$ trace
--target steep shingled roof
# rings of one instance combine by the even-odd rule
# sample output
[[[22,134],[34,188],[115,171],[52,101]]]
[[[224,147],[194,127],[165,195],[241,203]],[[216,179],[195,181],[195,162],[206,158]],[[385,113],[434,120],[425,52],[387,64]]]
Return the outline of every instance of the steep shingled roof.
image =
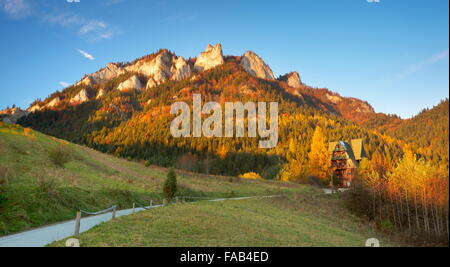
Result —
[[[330,142],[328,145],[328,150],[331,154],[335,149],[337,144],[340,143],[345,149],[350,158],[354,160],[361,160],[365,155],[363,147],[363,140],[361,139],[354,139],[349,142],[340,141],[334,142]]]

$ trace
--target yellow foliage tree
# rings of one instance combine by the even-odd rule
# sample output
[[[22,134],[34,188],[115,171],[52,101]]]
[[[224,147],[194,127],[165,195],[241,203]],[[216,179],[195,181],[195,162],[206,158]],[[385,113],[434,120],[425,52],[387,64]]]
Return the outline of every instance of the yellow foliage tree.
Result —
[[[304,170],[302,166],[302,162],[300,160],[294,159],[288,163],[284,165],[279,175],[278,179],[282,181],[292,181],[301,179],[304,175]]]
[[[227,155],[229,151],[228,147],[226,145],[222,145],[219,149],[217,154],[218,154],[221,159],[224,159]]]
[[[308,171],[310,175],[316,176],[324,180],[328,180],[328,175],[329,169],[331,165],[330,156],[327,148],[322,130],[318,125],[314,132],[311,145],[311,149],[308,156],[309,161],[308,166]]]

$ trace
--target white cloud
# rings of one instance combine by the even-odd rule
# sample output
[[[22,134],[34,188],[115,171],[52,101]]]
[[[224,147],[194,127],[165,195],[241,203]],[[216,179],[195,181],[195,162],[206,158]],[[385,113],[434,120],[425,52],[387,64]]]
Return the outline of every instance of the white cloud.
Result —
[[[65,27],[77,27],[79,28],[77,32],[81,36],[85,37],[89,40],[94,41],[104,39],[109,39],[113,37],[118,31],[111,29],[107,23],[101,20],[91,19],[87,19],[81,16],[72,14],[59,14],[57,15],[46,15],[43,20],[46,22],[59,25]]]
[[[49,11],[48,6],[36,2],[32,2],[29,0],[0,0],[0,11],[4,11],[9,17],[16,19],[26,17],[32,13],[38,19],[45,23],[57,25],[63,27],[75,29],[78,35],[90,41],[94,41],[113,38],[112,37],[120,32],[117,27],[112,27],[105,21],[94,18],[86,18],[80,15],[71,13],[59,13],[56,11]],[[122,0],[112,0],[104,3],[115,4],[123,2]],[[32,12],[32,3],[35,10]],[[41,7],[38,10],[37,6]]]
[[[95,58],[90,54],[80,49],[78,49],[78,52],[81,54],[86,58],[90,60],[94,60]]]
[[[94,31],[100,31],[103,29],[107,28],[107,24],[106,23],[102,21],[93,20],[85,23],[83,25],[80,29],[79,32],[80,35],[84,35]]]
[[[382,1],[380,0],[365,0],[369,3],[379,3]]]
[[[60,85],[65,88],[69,86],[70,84],[66,82],[62,81],[58,83],[60,84]]]
[[[64,27],[69,26],[77,25],[81,25],[84,23],[85,19],[77,15],[69,14],[60,14],[56,15],[48,14],[43,17],[43,21],[50,23],[59,25]]]
[[[403,79],[427,67],[428,66],[448,58],[449,56],[449,50],[448,50],[441,52],[430,57],[422,61],[412,65],[402,72],[396,75],[396,79]]]
[[[11,17],[17,19],[25,17],[31,14],[31,8],[28,2],[24,0],[0,0],[0,5],[2,10]]]

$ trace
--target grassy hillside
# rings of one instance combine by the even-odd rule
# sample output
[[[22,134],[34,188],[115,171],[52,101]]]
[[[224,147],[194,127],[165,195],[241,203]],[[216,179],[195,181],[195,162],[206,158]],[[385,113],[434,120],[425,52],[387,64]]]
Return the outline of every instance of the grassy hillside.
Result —
[[[222,202],[201,202],[171,205],[118,218],[114,221],[102,224],[79,236],[82,246],[220,246],[228,247],[241,246],[365,246],[365,242],[368,238],[377,237],[380,241],[382,246],[393,246],[382,234],[372,231],[373,227],[351,215],[345,208],[340,205],[341,201],[335,196],[323,195],[321,191],[311,187],[301,194],[288,197],[235,200],[230,200]],[[64,246],[64,241],[52,244],[52,246]]]
[[[7,125],[0,122],[0,235],[3,235],[50,223],[74,218],[76,209],[90,210],[94,211],[106,208],[116,204],[121,208],[131,207],[133,202],[145,204],[152,200],[157,203],[161,200],[161,188],[167,172],[165,168],[145,167],[143,163],[124,160],[105,154],[100,153],[88,148],[76,145],[15,125]],[[233,177],[199,175],[187,172],[178,172],[179,184],[179,195],[221,197],[276,194],[282,193],[301,192],[306,188],[297,184],[258,180],[244,180]],[[53,161],[68,156],[67,162],[59,166]]]

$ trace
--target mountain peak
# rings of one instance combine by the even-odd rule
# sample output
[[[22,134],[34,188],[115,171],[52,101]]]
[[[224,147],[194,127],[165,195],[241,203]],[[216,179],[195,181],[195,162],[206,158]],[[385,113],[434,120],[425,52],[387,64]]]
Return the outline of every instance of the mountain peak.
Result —
[[[222,64],[224,63],[222,48],[221,44],[219,43],[214,46],[210,44],[209,44],[203,53],[202,51],[200,55],[197,59],[194,66],[195,70],[200,71],[204,71],[212,68]]]
[[[295,71],[288,73],[280,77],[278,80],[287,82],[287,84],[291,87],[295,88],[299,88],[302,84],[299,73]]]
[[[256,77],[269,80],[275,80],[273,73],[271,69],[257,54],[252,51],[249,51],[245,52],[241,59],[241,64],[248,73]]]

